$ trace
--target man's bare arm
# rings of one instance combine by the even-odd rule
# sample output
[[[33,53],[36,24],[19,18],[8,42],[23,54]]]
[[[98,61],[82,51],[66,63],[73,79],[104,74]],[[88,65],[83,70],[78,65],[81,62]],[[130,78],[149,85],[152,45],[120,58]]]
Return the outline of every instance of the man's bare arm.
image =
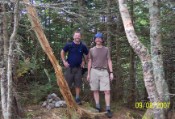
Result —
[[[108,59],[108,63],[109,71],[109,75],[111,82],[113,80],[114,76],[113,74],[112,63],[111,59]]]
[[[61,58],[65,67],[69,67],[69,65],[67,61],[65,59],[65,54],[64,50],[61,50]]]

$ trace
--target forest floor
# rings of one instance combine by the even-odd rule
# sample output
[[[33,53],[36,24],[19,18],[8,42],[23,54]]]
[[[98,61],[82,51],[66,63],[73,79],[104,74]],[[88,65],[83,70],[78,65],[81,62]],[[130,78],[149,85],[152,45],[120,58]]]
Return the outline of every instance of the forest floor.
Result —
[[[49,110],[40,106],[36,105],[31,105],[33,106],[28,106],[25,110],[26,114],[26,118],[24,119],[66,119],[68,118],[66,114],[66,108],[56,108]],[[115,107],[117,108],[113,110],[113,117],[110,119],[141,119],[142,115],[143,117],[144,111],[140,111],[132,109],[130,109],[126,107]],[[108,119],[104,114],[103,116],[99,116],[96,118],[94,119]],[[85,106],[81,106],[81,107],[86,108]]]

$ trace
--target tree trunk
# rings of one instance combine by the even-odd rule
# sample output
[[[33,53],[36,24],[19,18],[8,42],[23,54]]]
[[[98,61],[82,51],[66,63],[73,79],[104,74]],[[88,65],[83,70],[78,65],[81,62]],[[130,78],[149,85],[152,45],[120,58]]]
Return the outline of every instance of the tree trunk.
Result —
[[[116,81],[115,79],[113,85],[113,90],[111,90],[112,92],[112,99],[115,100],[123,100],[124,89],[123,88],[123,80],[121,78],[121,64],[120,57],[121,59],[120,48],[121,50],[120,45],[121,45],[119,40],[117,37],[116,41],[116,45],[115,43],[116,47],[116,53],[115,51],[116,55],[115,53],[116,59],[115,57],[116,61],[115,59],[116,64],[113,65],[117,65],[113,67],[115,67],[115,73]]]
[[[128,11],[127,6],[124,2],[126,1],[124,0],[118,0],[119,2],[119,8],[123,22],[123,23],[125,30],[128,41],[131,46],[134,50],[135,52],[139,57],[141,61],[143,70],[143,74],[144,78],[145,86],[147,90],[149,97],[150,100],[153,105],[153,107],[154,119],[164,119],[164,116],[161,110],[162,109],[157,108],[155,104],[159,102],[160,102],[159,97],[154,80],[153,72],[153,68],[151,60],[151,57],[149,53],[147,48],[140,42],[135,32],[134,27],[133,27],[131,18]]]
[[[2,22],[3,16],[2,14],[3,10],[3,6],[0,2],[0,68],[3,68],[3,46],[2,48],[3,44],[3,39],[2,35],[3,35],[2,31],[3,21]]]
[[[9,42],[8,28],[8,24],[7,20],[8,22],[8,17],[6,11],[7,13],[7,7],[6,9],[7,5],[8,4],[4,4],[3,7],[4,14],[3,19],[3,34],[4,46],[3,44],[4,48],[4,61],[7,69],[7,62],[8,56],[8,52],[9,44],[8,46]]]
[[[5,89],[4,96],[5,99],[4,99],[6,103],[7,103],[7,91],[6,93],[7,89],[7,67],[8,53],[9,43],[8,45],[9,41],[8,43],[9,40],[7,28],[8,28],[8,24],[7,20],[8,22],[7,17],[7,8],[5,8],[9,5],[7,4],[3,4],[3,9],[4,13],[3,18],[3,36],[2,34],[3,38],[3,43],[4,41],[3,47],[4,55],[3,59],[4,63],[4,68],[5,66],[4,72],[5,76],[4,74],[3,85],[3,89]],[[7,108],[7,104],[5,105]]]
[[[14,22],[13,31],[10,37],[8,56],[8,59],[7,64],[8,62],[7,66],[8,64],[7,71],[7,75],[8,85],[7,83],[8,91],[7,102],[7,106],[8,118],[6,119],[12,119],[12,111],[13,105],[12,107],[13,97],[13,88],[12,73],[13,53],[14,45],[17,32],[18,24],[18,12],[19,0],[16,0],[14,4],[15,4],[14,13]]]
[[[5,71],[4,58],[4,54],[3,50],[4,51],[3,47],[2,47],[4,43],[2,42],[4,42],[3,39],[3,30],[1,28],[3,28],[3,17],[4,17],[1,13],[0,15],[0,72],[1,88],[1,105],[2,113],[2,117],[4,117],[4,119],[7,119],[7,97],[6,93],[7,95],[6,90],[7,92],[6,85],[6,81],[7,83],[5,76]],[[4,12],[3,9],[4,6],[1,4],[0,7],[0,13],[3,12]]]
[[[130,86],[130,91],[129,96],[128,100],[129,98],[129,103],[130,107],[134,107],[135,103],[135,89],[136,91],[135,86],[135,82],[136,84],[135,79],[135,54],[131,46],[130,49],[130,58],[129,62],[130,60],[129,75],[129,79],[131,83]],[[133,20],[134,16],[134,4],[133,0],[131,0],[131,11],[130,9],[131,13],[130,11],[131,15],[132,22],[133,24],[134,18]]]
[[[129,102],[130,107],[134,107],[135,103],[135,89],[136,91],[135,86],[135,54],[132,48],[130,46],[130,62],[129,73],[129,77],[130,83],[131,81],[129,88],[130,86],[130,91],[128,100]]]
[[[78,10],[79,8],[78,12],[80,15],[81,13],[81,15],[86,17],[87,12],[85,4],[85,1],[83,0],[78,0]],[[85,18],[81,18],[80,20],[81,28],[80,28],[82,35],[82,39],[88,39],[84,37],[86,36],[84,34],[85,32],[83,31],[86,31],[86,25],[84,25],[88,23],[87,22]]]
[[[151,49],[151,55],[153,67],[153,71],[155,83],[156,85],[157,91],[159,95],[160,102],[167,103],[170,101],[169,93],[168,88],[167,82],[165,80],[165,75],[164,71],[163,62],[162,53],[163,53],[162,49],[161,40],[161,36],[160,17],[159,4],[158,0],[149,0],[149,5],[150,23],[150,31]],[[162,110],[164,117],[165,119],[166,117],[166,108],[163,108]]]
[[[106,28],[107,32],[107,40],[106,38],[107,42],[107,45],[109,49],[110,53],[112,53],[111,50],[111,23],[112,25],[111,18],[111,9],[110,11],[111,5],[111,0],[107,0],[107,30]]]
[[[162,49],[161,40],[161,36],[160,17],[159,4],[158,0],[149,0],[149,5],[150,23],[150,31],[151,49],[151,54],[153,66],[154,79],[156,84],[157,90],[159,94],[160,101],[162,102],[166,102],[168,103],[170,101],[168,87],[167,82],[165,80],[165,75],[164,71],[163,62],[162,53],[163,53]]]

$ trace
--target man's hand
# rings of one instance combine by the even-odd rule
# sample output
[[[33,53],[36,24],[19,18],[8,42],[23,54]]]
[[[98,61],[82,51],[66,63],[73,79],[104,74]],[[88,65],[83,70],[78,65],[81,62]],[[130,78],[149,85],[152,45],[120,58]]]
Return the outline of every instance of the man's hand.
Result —
[[[67,68],[69,67],[69,63],[67,61],[63,61],[64,66]]]
[[[88,83],[90,80],[90,75],[88,73],[87,78]]]
[[[85,64],[85,63],[84,59],[81,64],[81,68],[84,68]]]
[[[112,81],[114,77],[113,73],[110,73],[109,76],[110,80]]]

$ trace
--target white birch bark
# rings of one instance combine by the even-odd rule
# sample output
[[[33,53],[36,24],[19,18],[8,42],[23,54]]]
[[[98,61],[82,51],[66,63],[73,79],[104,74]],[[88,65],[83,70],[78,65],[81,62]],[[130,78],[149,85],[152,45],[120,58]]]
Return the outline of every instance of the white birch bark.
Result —
[[[6,74],[7,64],[8,55],[9,41],[9,37],[7,29],[8,29],[8,17],[9,19],[8,14],[10,13],[7,13],[7,9],[4,7],[8,4],[4,4],[3,7],[4,14],[3,17],[3,36],[4,46],[3,44],[4,48],[3,51],[4,49],[4,62],[6,69],[5,68],[5,72]],[[6,76],[5,77],[6,79]]]
[[[3,25],[3,17],[4,17],[2,13],[0,16],[0,72],[1,88],[1,100],[2,116],[5,118],[7,118],[7,101],[6,90],[8,89],[4,88],[7,86],[5,86],[7,81],[5,79],[5,67],[4,62],[3,43],[4,45],[3,40],[3,29],[2,31]],[[3,4],[0,5],[1,12],[3,12]]]
[[[135,32],[129,12],[127,8],[127,3],[126,5],[125,0],[118,0],[119,2],[119,8],[123,22],[123,23],[125,30],[128,41],[135,52],[139,57],[141,61],[142,65],[144,79],[145,85],[146,88],[149,96],[149,98],[152,104],[156,104],[160,102],[160,100],[159,95],[157,91],[155,82],[154,81],[153,68],[151,59],[151,55],[149,54],[148,50],[139,40]],[[153,105],[153,109],[154,119],[164,119],[164,115],[163,114],[162,109],[156,107],[156,105]]]
[[[162,102],[166,102],[168,103],[170,101],[168,87],[167,82],[165,80],[165,76],[163,64],[162,51],[161,39],[161,35],[160,18],[159,4],[158,0],[148,0],[149,4],[150,22],[150,31],[151,49],[151,55],[153,66],[154,79],[156,84],[157,90],[159,94],[159,97]]]
[[[19,0],[17,0],[13,3],[15,4],[14,11],[14,22],[13,31],[10,37],[9,46],[8,56],[7,67],[8,65],[7,70],[7,74],[8,86],[7,84],[8,90],[7,102],[7,106],[8,118],[6,119],[12,119],[12,105],[13,89],[12,74],[12,69],[13,63],[12,65],[13,59],[13,47],[14,45],[17,32],[18,24],[18,12]]]

